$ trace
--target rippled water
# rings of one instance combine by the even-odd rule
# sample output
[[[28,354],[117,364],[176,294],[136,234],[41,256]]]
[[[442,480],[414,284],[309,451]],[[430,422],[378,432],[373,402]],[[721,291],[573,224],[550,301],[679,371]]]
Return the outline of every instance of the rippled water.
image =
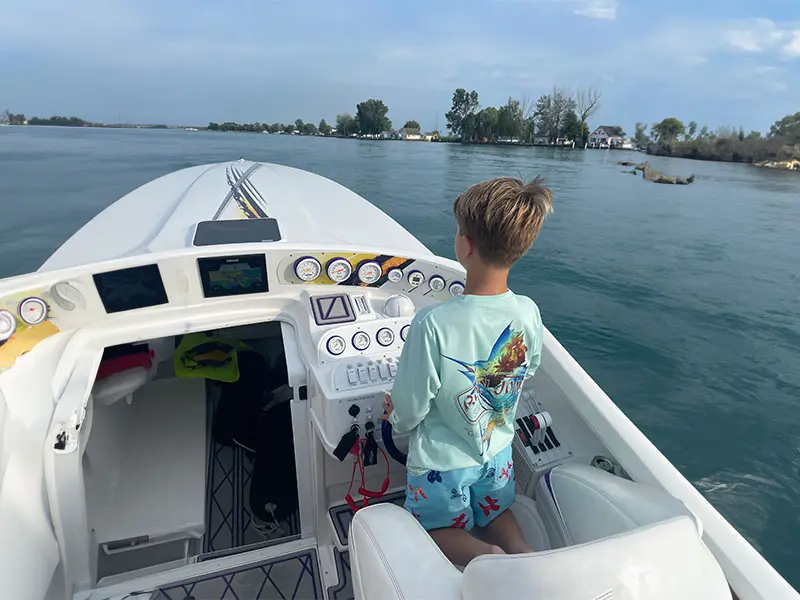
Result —
[[[737,165],[653,158],[652,164],[670,174],[699,176],[691,187],[656,185],[626,173],[615,162],[631,156],[620,152],[489,147],[173,131],[60,129],[0,127],[0,277],[34,270],[61,243],[97,212],[130,190],[158,176],[186,166],[239,158],[277,162],[310,170],[340,182],[377,204],[436,252],[452,257],[452,200],[471,183],[497,175],[545,176],[556,193],[555,214],[546,224],[534,249],[512,272],[512,287],[538,301],[547,326],[638,426],[709,499],[796,587],[800,584],[800,338],[800,175]]]

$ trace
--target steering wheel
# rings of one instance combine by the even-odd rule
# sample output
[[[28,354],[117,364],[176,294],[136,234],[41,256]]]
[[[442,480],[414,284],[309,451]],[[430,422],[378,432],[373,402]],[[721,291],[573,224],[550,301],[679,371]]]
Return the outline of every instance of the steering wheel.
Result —
[[[395,444],[392,435],[392,425],[387,421],[383,420],[381,430],[382,439],[384,443],[387,453],[394,459],[401,464],[405,466],[407,461],[407,454],[399,450]]]

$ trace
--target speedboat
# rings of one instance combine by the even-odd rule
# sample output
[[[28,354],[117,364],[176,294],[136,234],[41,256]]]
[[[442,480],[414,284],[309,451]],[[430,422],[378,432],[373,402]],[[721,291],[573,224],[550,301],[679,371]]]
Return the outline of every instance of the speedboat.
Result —
[[[541,367],[523,389],[514,419],[513,468],[518,496],[512,509],[534,554],[481,556],[465,566],[450,564],[412,515],[404,510],[406,438],[381,425],[382,400],[392,384],[415,311],[464,293],[464,271],[457,262],[435,255],[399,224],[359,195],[322,176],[280,165],[240,160],[183,169],[147,183],[110,205],[63,244],[36,272],[0,280],[0,532],[0,586],[4,598],[19,600],[139,600],[236,598],[482,600],[499,597],[574,599],[790,600],[800,596],[630,421],[550,333],[545,331]]]

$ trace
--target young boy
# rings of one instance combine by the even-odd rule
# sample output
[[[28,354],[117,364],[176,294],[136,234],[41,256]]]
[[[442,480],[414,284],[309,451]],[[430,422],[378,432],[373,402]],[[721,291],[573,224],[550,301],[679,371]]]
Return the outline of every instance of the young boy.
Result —
[[[467,272],[464,294],[447,302],[419,311],[413,320],[401,359],[391,397],[386,394],[384,417],[398,433],[410,432],[405,508],[418,519],[452,563],[464,566],[477,555],[531,552],[509,507],[515,498],[511,445],[514,434],[514,415],[523,381],[534,374],[540,362],[543,331],[539,309],[531,299],[510,292],[506,283],[511,266],[530,248],[552,206],[552,193],[539,178],[526,184],[516,179],[502,178],[475,184],[454,201],[454,214],[458,226],[454,253]],[[483,528],[483,542],[469,534],[474,524]]]

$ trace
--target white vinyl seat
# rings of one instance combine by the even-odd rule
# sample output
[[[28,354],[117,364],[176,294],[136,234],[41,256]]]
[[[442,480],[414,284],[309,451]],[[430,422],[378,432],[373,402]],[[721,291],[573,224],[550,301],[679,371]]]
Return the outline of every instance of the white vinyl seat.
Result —
[[[383,503],[357,511],[351,523],[349,541],[355,600],[482,600],[498,597],[562,600],[612,599],[639,600],[731,600],[730,589],[718,563],[702,541],[702,526],[682,503],[665,492],[623,479],[583,464],[557,466],[538,485],[536,502],[520,495],[512,508],[528,544],[540,551],[526,555],[478,557],[461,572],[441,552],[422,526],[401,507]]]
[[[365,508],[355,514],[350,531],[350,555],[355,600],[484,600],[501,597],[555,600],[620,599],[635,600],[731,600],[730,591],[723,573],[700,539],[695,523],[689,517],[681,516],[585,544],[523,555],[489,555],[476,558],[461,572],[447,559],[417,521],[402,508],[389,502]]]
[[[628,480],[583,463],[572,463],[557,466],[540,478],[536,485],[535,494],[540,517],[543,521],[553,548],[589,542],[679,516],[686,516],[695,522],[700,537],[702,537],[702,524],[682,502],[662,490]]]

